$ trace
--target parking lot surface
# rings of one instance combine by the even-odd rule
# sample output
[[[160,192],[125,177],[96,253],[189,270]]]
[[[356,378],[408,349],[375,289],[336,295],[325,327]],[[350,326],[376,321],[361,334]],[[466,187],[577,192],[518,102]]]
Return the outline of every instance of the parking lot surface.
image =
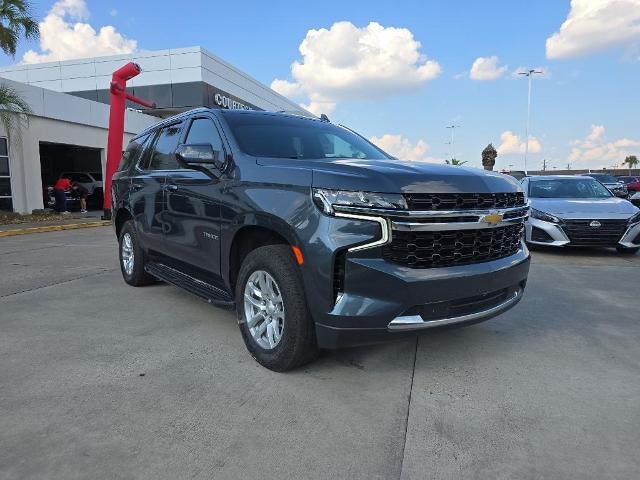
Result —
[[[109,227],[0,238],[0,478],[94,479],[101,478],[256,478],[445,479],[478,478],[640,479],[640,299],[640,256],[621,256],[612,251],[535,251],[525,298],[516,308],[495,319],[466,328],[434,332],[403,342],[323,353],[319,361],[291,373],[277,374],[260,367],[246,352],[232,312],[217,309],[167,284],[135,289],[124,284],[118,270],[116,241]]]

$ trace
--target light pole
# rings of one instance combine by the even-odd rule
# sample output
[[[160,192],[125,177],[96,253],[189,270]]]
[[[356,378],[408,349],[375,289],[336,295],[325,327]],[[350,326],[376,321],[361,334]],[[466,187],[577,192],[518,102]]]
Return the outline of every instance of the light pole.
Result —
[[[455,129],[460,127],[460,125],[453,125],[453,124],[449,126],[446,126],[446,128],[451,130],[450,145],[450,155],[452,161],[453,159],[455,154],[454,143],[454,133]]]
[[[542,71],[538,71],[534,69],[530,69],[525,72],[519,72],[519,75],[524,75],[528,77],[528,90],[527,113],[527,119],[525,137],[526,135],[525,145],[524,168],[525,174],[527,171],[527,162],[529,143],[530,114],[531,99],[532,77],[535,74],[542,74]]]

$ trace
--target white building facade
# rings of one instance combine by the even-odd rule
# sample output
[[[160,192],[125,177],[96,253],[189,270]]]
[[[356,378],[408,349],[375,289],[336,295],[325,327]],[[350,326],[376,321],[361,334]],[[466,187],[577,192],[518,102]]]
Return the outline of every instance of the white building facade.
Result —
[[[20,129],[10,134],[0,125],[0,209],[26,213],[43,208],[46,202],[45,186],[52,184],[62,171],[104,172],[106,152],[109,111],[109,88],[112,72],[129,62],[136,62],[142,69],[142,73],[127,83],[127,91],[133,95],[156,104],[156,108],[140,110],[138,105],[130,104],[126,116],[124,145],[135,134],[164,117],[197,107],[254,109],[272,111],[285,111],[302,115],[311,115],[308,111],[201,47],[192,47],[131,54],[35,64],[23,64],[0,68],[0,82],[9,84],[25,98],[34,112]]]

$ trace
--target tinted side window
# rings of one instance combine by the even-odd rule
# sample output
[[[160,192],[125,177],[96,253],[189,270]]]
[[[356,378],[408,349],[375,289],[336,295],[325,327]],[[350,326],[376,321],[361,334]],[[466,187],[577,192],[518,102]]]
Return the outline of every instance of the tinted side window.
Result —
[[[212,120],[205,118],[199,118],[194,120],[191,124],[185,143],[190,144],[195,144],[210,143],[217,154],[217,158],[223,158],[223,147],[221,138]]]
[[[178,164],[174,153],[177,147],[180,138],[181,124],[173,124],[165,127],[161,129],[154,147],[149,167],[152,170],[171,170],[180,168]]]
[[[135,139],[130,142],[123,154],[117,171],[123,171],[128,170],[130,166],[138,160],[143,149],[143,145],[149,137],[149,134],[140,137]]]

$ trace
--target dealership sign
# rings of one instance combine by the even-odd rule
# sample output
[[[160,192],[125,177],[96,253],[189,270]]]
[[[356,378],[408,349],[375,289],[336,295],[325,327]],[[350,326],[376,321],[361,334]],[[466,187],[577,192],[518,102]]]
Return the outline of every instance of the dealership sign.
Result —
[[[217,105],[221,108],[230,109],[240,109],[253,110],[253,107],[229,97],[225,94],[219,92],[214,94],[213,98],[216,105]]]

